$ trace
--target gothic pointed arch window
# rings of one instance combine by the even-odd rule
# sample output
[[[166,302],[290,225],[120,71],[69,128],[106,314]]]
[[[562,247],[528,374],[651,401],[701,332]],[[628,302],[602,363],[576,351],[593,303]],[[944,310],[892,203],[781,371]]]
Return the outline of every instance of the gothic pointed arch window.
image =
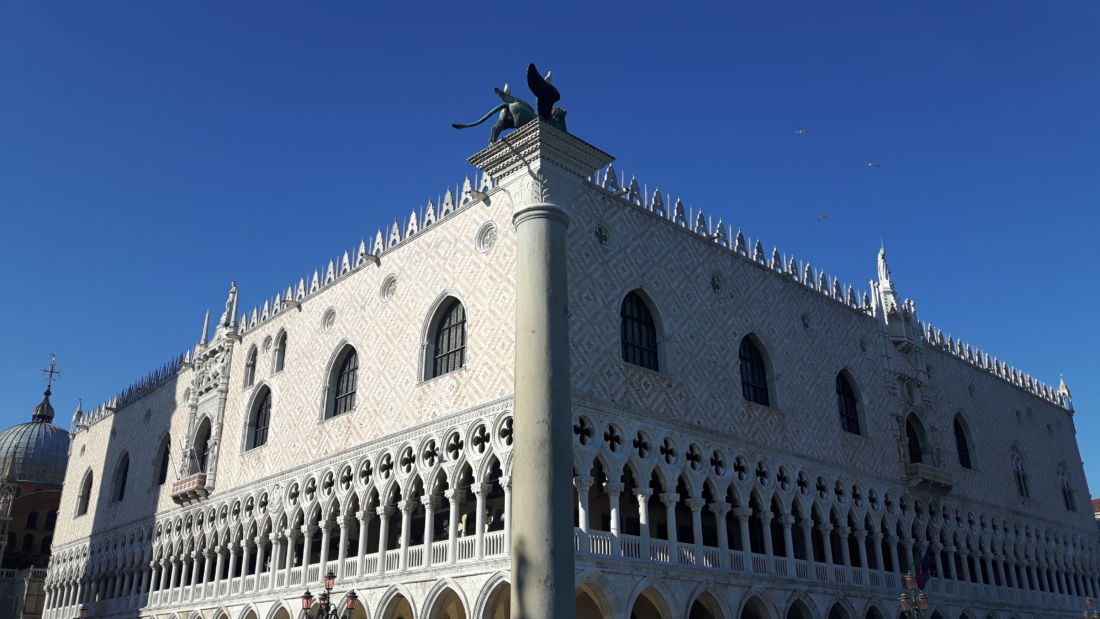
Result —
[[[255,380],[258,352],[255,346],[252,346],[247,353],[243,379],[243,387],[250,387],[254,384]]]
[[[170,466],[171,444],[170,435],[166,433],[162,438],[157,454],[156,467],[157,465],[157,485],[163,485],[167,479]]]
[[[650,307],[639,291],[632,291],[625,296],[620,306],[621,332],[621,349],[622,359],[628,363],[656,371],[660,371],[659,352],[656,322]]]
[[[919,419],[915,414],[911,413],[906,417],[905,425],[906,445],[908,462],[914,464],[933,464],[925,430],[923,425]]]
[[[965,422],[960,414],[956,414],[953,423],[953,429],[957,455],[960,466],[967,469],[972,469],[973,467],[968,429]]]
[[[276,339],[276,342],[274,350],[273,369],[273,374],[283,370],[285,366],[287,347],[287,340],[288,336],[286,331],[281,331]]]
[[[338,354],[330,372],[327,392],[328,392],[325,417],[330,418],[354,410],[356,402],[358,359],[357,353],[354,347],[347,345]]]
[[[454,371],[464,367],[466,347],[466,313],[461,301],[450,297],[442,303],[438,311],[429,324],[431,325],[429,343],[430,356],[425,379],[431,379]]]
[[[1068,468],[1064,463],[1060,463],[1058,467],[1058,473],[1059,483],[1065,508],[1069,511],[1077,511],[1077,502],[1075,492],[1068,473]]]
[[[203,473],[207,472],[209,453],[209,442],[211,434],[211,423],[209,417],[204,417],[199,426],[192,445],[193,459],[191,466],[191,473]]]
[[[254,399],[249,415],[246,440],[246,450],[266,445],[270,423],[272,395],[270,388],[264,386]]]
[[[1025,468],[1022,455],[1017,447],[1013,446],[1011,452],[1011,460],[1015,482],[1018,493],[1021,497],[1030,498],[1030,492],[1028,475]]]
[[[837,404],[841,427],[844,431],[854,434],[861,434],[861,429],[858,399],[850,378],[844,370],[836,375],[835,386]]]
[[[741,340],[739,351],[740,372],[743,397],[747,400],[765,406],[770,406],[771,399],[769,395],[769,380],[767,367],[764,355],[757,343],[751,336],[746,336]]]
[[[80,490],[77,497],[76,516],[81,516],[86,514],[89,508],[93,483],[93,472],[89,469],[86,473],[81,483]]]
[[[122,501],[125,497],[128,478],[130,460],[127,452],[124,452],[116,467],[113,483],[112,499],[117,502]]]

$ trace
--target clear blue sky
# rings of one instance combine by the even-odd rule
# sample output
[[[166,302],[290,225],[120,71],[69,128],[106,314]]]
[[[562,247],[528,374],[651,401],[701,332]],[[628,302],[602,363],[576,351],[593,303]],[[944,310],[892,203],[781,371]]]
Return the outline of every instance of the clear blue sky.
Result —
[[[38,2],[8,0],[0,4],[0,322],[0,426],[26,421],[43,388],[38,370],[55,351],[65,372],[53,397],[64,426],[79,397],[92,406],[195,342],[205,308],[220,309],[230,279],[239,281],[243,308],[263,300],[472,173],[464,158],[484,146],[488,127],[458,132],[447,125],[474,120],[496,102],[490,88],[508,81],[521,93],[526,62],[553,69],[572,132],[618,157],[618,166],[765,241],[857,284],[874,277],[874,253],[885,238],[899,292],[916,300],[920,316],[1051,384],[1063,373],[1075,396],[1077,425],[1093,493],[1100,494],[1100,384],[1096,379],[1097,243],[1100,197],[1100,72],[1100,5],[1094,2],[757,2],[719,8],[667,2],[648,10],[632,3],[511,3],[483,10],[462,2],[393,12],[377,3],[221,2]]]

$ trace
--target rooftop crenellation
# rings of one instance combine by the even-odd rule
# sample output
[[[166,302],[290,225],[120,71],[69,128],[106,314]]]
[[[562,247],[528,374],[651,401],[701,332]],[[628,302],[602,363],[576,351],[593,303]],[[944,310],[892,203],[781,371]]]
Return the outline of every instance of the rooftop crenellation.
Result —
[[[154,390],[175,377],[183,366],[189,362],[192,353],[190,349],[174,357],[164,364],[128,386],[104,402],[84,414],[81,410],[74,418],[74,433],[81,426],[88,426],[113,413]]]

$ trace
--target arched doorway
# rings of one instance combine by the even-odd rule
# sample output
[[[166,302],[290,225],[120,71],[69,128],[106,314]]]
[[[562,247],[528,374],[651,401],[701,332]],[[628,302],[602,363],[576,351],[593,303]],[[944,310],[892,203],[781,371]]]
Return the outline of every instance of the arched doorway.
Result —
[[[576,591],[576,619],[603,619],[603,615],[598,604],[590,592],[584,588],[578,588]]]
[[[291,619],[291,616],[288,610],[284,607],[281,606],[272,614],[270,619]]]
[[[667,605],[661,596],[655,591],[651,589],[646,589],[636,599],[630,615],[630,619],[671,619],[671,615],[668,612]]]
[[[467,619],[467,614],[462,601],[455,591],[448,588],[441,593],[436,599],[428,615],[428,619]]]
[[[502,580],[495,585],[486,602],[483,619],[509,619],[510,613],[510,583]]]
[[[850,616],[847,610],[839,603],[834,603],[830,609],[826,619],[850,619]]]
[[[380,615],[381,619],[414,619],[413,611],[410,602],[402,595],[398,593],[390,600],[385,609]]]
[[[758,597],[753,597],[746,601],[740,613],[740,619],[770,619],[770,615],[764,603]]]
[[[786,614],[786,619],[811,619],[812,615],[806,604],[801,600],[796,600],[790,606]]]
[[[689,610],[688,619],[722,619],[723,615],[720,606],[710,593],[703,592],[693,601]]]

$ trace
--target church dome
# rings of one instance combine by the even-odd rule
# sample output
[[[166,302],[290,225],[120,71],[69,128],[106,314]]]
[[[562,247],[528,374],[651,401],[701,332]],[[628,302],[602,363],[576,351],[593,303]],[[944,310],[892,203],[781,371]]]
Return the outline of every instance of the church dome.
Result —
[[[53,424],[54,410],[49,401],[50,389],[46,390],[44,399],[34,410],[31,422],[16,425],[0,433],[0,480],[12,483],[32,483],[59,485],[63,484],[68,455],[69,437],[67,431]]]

